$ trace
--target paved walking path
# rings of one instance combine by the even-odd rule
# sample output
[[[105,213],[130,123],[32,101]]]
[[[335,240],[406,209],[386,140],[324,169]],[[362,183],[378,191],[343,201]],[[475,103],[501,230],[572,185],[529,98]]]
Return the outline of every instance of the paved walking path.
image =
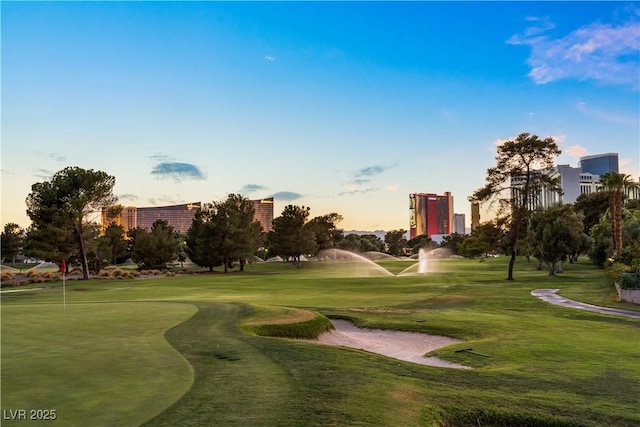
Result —
[[[560,289],[538,289],[531,291],[531,295],[539,298],[542,300],[552,304],[595,312],[603,314],[621,316],[640,319],[640,312],[628,310],[605,307],[597,306],[572,300],[563,297],[557,294]]]

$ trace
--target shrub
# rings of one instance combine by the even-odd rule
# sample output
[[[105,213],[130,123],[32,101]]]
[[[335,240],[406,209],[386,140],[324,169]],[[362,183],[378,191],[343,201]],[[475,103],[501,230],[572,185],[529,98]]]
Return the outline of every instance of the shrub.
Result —
[[[623,273],[620,275],[619,284],[622,289],[640,289],[640,275],[637,273],[632,273]]]
[[[143,269],[145,270],[141,270],[140,273],[142,275],[160,275],[163,273],[159,270],[155,269]]]
[[[107,278],[113,277],[112,276],[112,271],[109,269],[101,269],[98,273],[98,277]]]
[[[1,280],[4,281],[12,280],[15,278],[15,274],[11,271],[3,271],[1,274]]]
[[[26,277],[30,279],[38,279],[40,278],[40,274],[38,271],[32,270],[28,270],[26,273]]]
[[[605,272],[611,283],[619,283],[622,273],[626,273],[630,271],[631,268],[627,265],[620,263],[613,262],[605,268]]]

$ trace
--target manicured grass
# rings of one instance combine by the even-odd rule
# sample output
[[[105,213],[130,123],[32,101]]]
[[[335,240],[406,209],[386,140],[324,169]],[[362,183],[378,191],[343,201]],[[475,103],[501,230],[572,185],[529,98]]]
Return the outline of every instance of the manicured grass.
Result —
[[[195,275],[137,280],[67,282],[67,308],[87,311],[80,318],[105,343],[94,351],[79,344],[87,338],[82,328],[68,326],[51,342],[49,328],[28,328],[30,351],[21,351],[20,327],[5,328],[5,317],[22,320],[17,324],[58,322],[62,295],[59,284],[42,290],[2,295],[2,408],[11,409],[5,397],[22,387],[19,376],[6,373],[6,364],[35,366],[79,347],[74,360],[102,360],[88,377],[65,389],[59,372],[23,371],[33,386],[31,393],[40,405],[58,405],[59,421],[71,426],[83,418],[68,419],[78,398],[101,404],[105,412],[121,410],[115,401],[95,397],[94,385],[108,377],[113,392],[131,389],[128,404],[131,409],[115,421],[87,418],[94,425],[138,425],[148,419],[150,425],[479,425],[604,425],[631,426],[640,424],[640,321],[552,306],[528,294],[535,288],[560,288],[560,294],[587,302],[629,309],[628,305],[616,302],[613,287],[607,284],[601,272],[586,263],[566,265],[564,274],[552,277],[523,260],[518,260],[514,281],[506,281],[506,257],[486,260],[442,260],[439,272],[423,276],[385,277],[339,277],[350,269],[327,270],[327,264],[308,262],[300,269],[281,263],[252,264],[244,273]],[[243,333],[261,325],[279,325],[291,331],[288,321],[304,324],[314,312],[353,320],[362,326],[424,332],[460,338],[466,342],[434,352],[441,358],[475,367],[464,371],[417,365],[355,350]],[[195,375],[192,387],[182,396],[171,386],[158,385],[164,375],[151,374],[140,362],[140,373],[152,377],[148,384],[133,386],[109,368],[122,354],[118,341],[137,342],[143,330],[156,340],[173,325],[166,335],[168,342],[186,358]],[[187,302],[199,307],[195,316],[158,313],[155,307],[186,307],[162,302]],[[382,262],[398,273],[411,262]],[[146,397],[164,398],[152,412]],[[454,352],[469,347],[490,357]],[[91,323],[93,309],[101,322]],[[75,398],[67,403],[63,396],[69,392]],[[141,359],[148,348],[138,348]],[[145,322],[160,316],[164,321]],[[33,318],[41,308],[44,316]]]
[[[2,305],[2,410],[56,410],[57,425],[72,426],[102,425],[115,426],[137,425],[158,414],[188,390],[193,379],[192,367],[162,336],[171,325],[183,322],[196,312],[194,305],[169,303],[127,303],[83,304],[68,304],[64,311],[62,304]],[[1,425],[39,425],[32,420],[16,421],[7,420],[5,411]]]

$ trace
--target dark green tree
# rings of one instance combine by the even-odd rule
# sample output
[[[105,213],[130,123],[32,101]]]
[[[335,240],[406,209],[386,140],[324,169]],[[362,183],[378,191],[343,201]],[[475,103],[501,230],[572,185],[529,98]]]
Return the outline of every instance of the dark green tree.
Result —
[[[479,224],[472,233],[472,236],[476,238],[487,245],[487,249],[484,254],[491,253],[503,253],[503,243],[506,237],[503,229],[499,223],[495,221],[490,221]]]
[[[498,202],[497,212],[508,230],[508,249],[511,254],[511,258],[509,263],[507,280],[513,280],[513,271],[518,251],[518,241],[526,235],[531,212],[538,203],[538,198],[544,189],[561,193],[561,188],[557,179],[545,172],[553,166],[555,157],[562,153],[552,137],[541,139],[536,135],[522,133],[518,137],[506,141],[497,147],[496,165],[487,170],[486,185],[475,191],[470,200],[474,202]]]
[[[225,202],[217,207],[218,213],[223,214],[220,220],[225,220],[225,239],[224,252],[223,256],[226,260],[225,265],[225,272],[227,272],[227,265],[234,260],[239,260],[240,270],[243,272],[246,259],[254,255],[262,242],[262,229],[259,221],[254,220],[254,209],[253,204],[249,199],[236,194],[230,194]]]
[[[78,257],[78,247],[72,235],[67,229],[55,226],[54,224],[40,224],[37,228],[32,224],[27,230],[23,252],[26,256],[52,262],[60,262],[64,259],[69,264],[71,260],[77,261]]]
[[[117,199],[113,194],[115,178],[101,171],[87,170],[77,167],[68,167],[56,173],[50,181],[33,184],[26,200],[28,217],[32,220],[31,230],[34,234],[31,237],[32,242],[46,243],[51,251],[56,251],[60,253],[60,260],[65,257],[66,248],[56,248],[55,239],[51,238],[51,234],[58,234],[61,238],[60,242],[66,243],[71,238],[75,243],[84,278],[89,279],[89,269],[87,259],[87,243],[84,230],[88,216],[116,203]],[[62,238],[64,234],[71,236]]]
[[[471,235],[464,239],[458,246],[458,253],[466,258],[472,259],[487,253],[490,247],[488,243],[484,241],[477,236]]]
[[[549,275],[554,275],[556,271],[556,266],[558,262],[568,259],[578,250],[580,243],[580,237],[583,232],[583,223],[579,216],[576,214],[571,205],[566,205],[562,206],[554,206],[544,210],[539,210],[532,214],[530,222],[530,226],[535,235],[535,243],[537,250],[537,256],[548,265]]]
[[[374,234],[361,234],[359,238],[360,245],[362,252],[374,251],[379,252],[383,252],[385,249],[385,242],[376,235]]]
[[[186,242],[186,251],[193,262],[200,266],[208,267],[211,272],[213,268],[222,264],[226,273],[233,262],[238,260],[242,272],[246,259],[255,253],[262,242],[261,227],[259,222],[254,220],[254,210],[252,202],[248,199],[236,194],[230,194],[225,201],[212,203],[211,208],[197,213],[190,228],[187,233]]]
[[[201,267],[209,268],[209,271],[213,271],[213,268],[223,264],[224,261],[218,246],[221,237],[218,233],[215,212],[214,210],[204,210],[196,212],[192,224],[188,230],[186,236],[186,245],[185,250],[192,262]]]
[[[0,250],[3,260],[11,260],[13,265],[15,263],[15,259],[22,249],[24,244],[24,231],[17,223],[6,223],[0,237],[1,248]]]
[[[580,194],[573,205],[576,212],[582,215],[585,233],[589,233],[592,227],[600,222],[601,217],[606,213],[609,207],[609,200],[608,193],[604,191],[597,191],[599,192]]]
[[[388,253],[392,255],[397,256],[404,254],[404,251],[407,246],[407,239],[403,236],[406,234],[406,230],[402,229],[389,231],[385,235],[385,243],[388,249]]]
[[[603,267],[606,265],[607,260],[616,260],[631,266],[634,262],[640,265],[640,209],[622,209],[622,225],[621,229],[622,237],[622,250],[617,254],[614,253],[613,246],[614,248],[611,222],[610,211],[603,215],[600,222],[591,229],[590,236],[594,241],[594,245],[590,257],[594,264]]]
[[[343,218],[342,216],[336,213],[331,213],[326,215],[315,217],[306,223],[304,227],[315,235],[317,250],[331,249],[337,247],[338,243],[344,238],[342,230],[337,229],[337,225]]]
[[[465,240],[466,236],[458,233],[453,233],[444,237],[440,245],[440,247],[448,249],[453,254],[458,254],[458,246]]]
[[[361,235],[353,233],[349,233],[344,238],[337,242],[336,247],[343,250],[354,252],[367,252],[371,251],[378,252],[384,252],[385,248],[385,243],[376,234],[365,234]]]
[[[175,232],[175,236],[179,243],[176,255],[176,261],[180,262],[181,268],[184,268],[184,262],[188,260],[188,256],[186,250],[186,241],[187,235],[184,233]]]
[[[127,243],[123,226],[112,223],[107,226],[101,239],[105,240],[104,244],[109,248],[110,256],[110,260],[113,264],[117,264],[118,260],[122,260],[125,256],[127,251]]]
[[[428,235],[424,234],[423,235],[419,235],[407,241],[407,247],[411,249],[411,253],[415,254],[419,253],[420,249],[425,249],[429,250],[434,249],[438,247],[437,243],[432,241]]]
[[[173,228],[166,220],[158,219],[153,224],[150,232],[141,228],[135,229],[134,234],[135,238],[132,253],[132,259],[144,268],[150,268],[165,269],[168,263],[176,259],[179,244],[179,240],[176,236]]]
[[[304,227],[309,215],[310,208],[303,206],[287,205],[281,215],[273,220],[273,231],[270,240],[273,247],[269,252],[281,254],[287,258],[292,258],[297,267],[301,267],[300,259],[302,254],[315,252],[317,246],[314,233],[310,230]]]

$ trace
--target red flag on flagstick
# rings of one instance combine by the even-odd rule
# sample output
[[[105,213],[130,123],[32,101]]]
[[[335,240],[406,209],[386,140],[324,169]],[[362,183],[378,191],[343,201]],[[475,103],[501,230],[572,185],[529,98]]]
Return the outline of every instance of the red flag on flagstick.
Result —
[[[66,264],[65,260],[62,260],[60,267],[60,272],[64,274],[65,272],[66,274]]]

